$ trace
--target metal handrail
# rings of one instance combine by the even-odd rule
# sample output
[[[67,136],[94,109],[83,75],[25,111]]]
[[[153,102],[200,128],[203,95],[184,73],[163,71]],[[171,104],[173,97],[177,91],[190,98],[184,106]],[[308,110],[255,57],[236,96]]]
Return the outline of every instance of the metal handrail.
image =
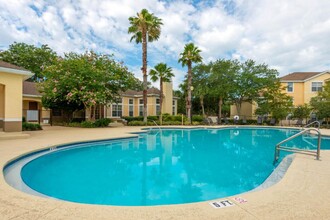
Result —
[[[157,121],[152,120],[155,125],[157,126],[160,131],[161,131],[161,127],[155,122]]]
[[[291,136],[280,142],[275,146],[274,160],[274,164],[278,161],[280,154],[280,150],[292,152],[296,153],[300,153],[310,155],[316,156],[316,159],[319,160],[320,156],[321,137],[321,133],[318,129],[314,128],[307,128],[296,134]],[[317,151],[315,152],[311,150],[307,150],[301,149],[291,148],[280,146],[281,145],[286,142],[304,134],[311,131],[313,131],[317,132],[318,136],[318,140]]]
[[[316,123],[319,130],[320,128],[320,122],[318,121],[314,121],[304,126],[304,128],[306,128]]]

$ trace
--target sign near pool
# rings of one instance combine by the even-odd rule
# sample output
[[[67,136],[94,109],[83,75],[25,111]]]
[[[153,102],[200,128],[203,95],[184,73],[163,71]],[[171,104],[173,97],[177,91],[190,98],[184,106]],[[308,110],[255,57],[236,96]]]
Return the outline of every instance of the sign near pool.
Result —
[[[228,207],[236,205],[229,200],[219,200],[221,201],[216,201],[208,203],[213,207],[216,208],[223,208]]]

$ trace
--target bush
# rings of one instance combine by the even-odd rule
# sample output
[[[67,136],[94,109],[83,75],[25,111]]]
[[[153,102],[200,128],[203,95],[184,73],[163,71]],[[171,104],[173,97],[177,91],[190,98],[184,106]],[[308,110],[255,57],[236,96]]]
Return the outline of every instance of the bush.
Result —
[[[195,122],[203,122],[203,116],[199,115],[193,115],[192,117],[192,121]]]
[[[42,130],[42,128],[40,124],[36,124],[24,122],[22,124],[22,130],[25,131],[29,131]]]
[[[159,120],[159,116],[148,116],[147,119],[153,121],[158,121]]]
[[[182,123],[178,121],[167,121],[163,122],[163,125],[181,125]]]
[[[145,123],[142,121],[131,121],[127,123],[129,124],[127,125],[132,126],[145,126]]]
[[[97,127],[107,127],[109,124],[110,122],[111,124],[112,120],[108,118],[101,118],[103,119],[99,119],[94,122],[96,128]]]
[[[81,127],[86,128],[95,128],[96,126],[94,122],[86,121],[84,121],[80,123]]]
[[[65,126],[72,127],[81,127],[81,123],[75,122],[70,122],[72,123],[69,123]]]
[[[143,116],[132,117],[130,116],[121,117],[124,119],[129,123],[129,122],[136,121],[143,121]]]

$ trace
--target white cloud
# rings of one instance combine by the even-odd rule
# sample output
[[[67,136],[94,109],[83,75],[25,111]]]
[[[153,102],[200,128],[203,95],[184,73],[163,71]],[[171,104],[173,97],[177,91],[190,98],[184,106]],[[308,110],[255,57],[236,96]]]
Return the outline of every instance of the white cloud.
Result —
[[[126,32],[129,25],[128,17],[133,16],[144,7],[163,20],[162,32],[159,41],[148,44],[148,65],[151,67],[160,62],[165,62],[177,72],[174,82],[175,88],[180,83],[186,72],[177,62],[179,54],[183,49],[186,43],[193,42],[200,48],[205,62],[221,58],[252,59],[278,69],[283,75],[293,71],[321,71],[330,68],[330,47],[328,41],[330,37],[330,1],[322,0],[290,0],[261,0],[201,1],[192,5],[192,1],[184,0],[172,1],[146,0],[115,0],[109,1],[95,0],[91,1],[85,0],[70,1],[66,0],[51,1],[39,0],[12,1],[0,0],[0,49],[5,49],[14,41],[37,45],[46,44],[61,54],[68,51],[82,52],[91,48],[102,53],[113,53],[118,60],[123,60],[140,78],[141,56],[141,46],[129,41],[131,36]]]

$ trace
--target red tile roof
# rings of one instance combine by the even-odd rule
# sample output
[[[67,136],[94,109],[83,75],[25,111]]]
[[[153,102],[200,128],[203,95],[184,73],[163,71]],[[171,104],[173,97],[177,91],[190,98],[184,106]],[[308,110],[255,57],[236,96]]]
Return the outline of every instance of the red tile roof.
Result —
[[[291,80],[298,81],[303,81],[313,77],[314,76],[315,76],[321,73],[322,72],[295,72],[291,73],[287,75],[280,78],[281,81],[287,81]]]
[[[0,67],[6,68],[20,70],[27,71],[29,71],[21,67],[8,63],[0,60]]]

